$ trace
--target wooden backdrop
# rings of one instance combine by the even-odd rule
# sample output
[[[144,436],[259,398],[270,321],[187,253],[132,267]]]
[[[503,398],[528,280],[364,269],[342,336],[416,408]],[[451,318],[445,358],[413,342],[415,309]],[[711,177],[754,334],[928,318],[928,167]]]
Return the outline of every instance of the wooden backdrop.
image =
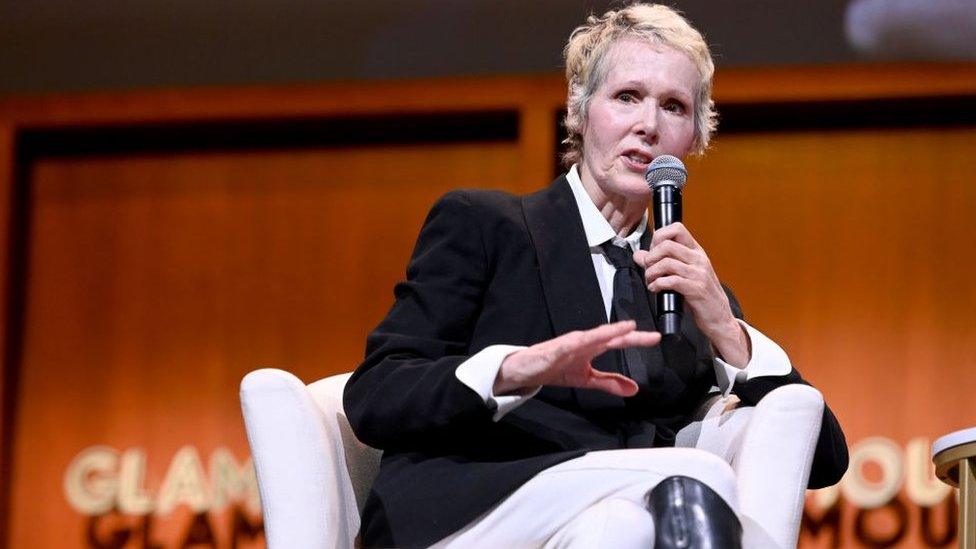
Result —
[[[3,376],[0,387],[0,544],[9,547],[100,547],[261,546],[260,517],[246,478],[248,451],[236,399],[243,374],[262,365],[289,369],[307,382],[357,366],[366,334],[386,312],[426,211],[439,194],[456,187],[491,187],[526,193],[547,184],[553,177],[563,85],[556,76],[261,88],[181,90],[16,98],[0,101],[0,197]],[[825,393],[854,446],[889,448],[906,471],[917,465],[912,444],[976,423],[976,402],[967,390],[976,342],[975,232],[971,219],[976,168],[976,69],[971,66],[909,65],[726,71],[717,80],[716,95],[726,126],[705,158],[690,160],[686,218],[724,279],[739,295],[750,321],[782,344],[799,370]],[[827,510],[811,499],[801,545],[925,547],[953,539],[952,504],[925,475],[905,473],[893,496],[873,510],[859,509],[855,483],[880,491],[893,472],[870,459]],[[87,515],[75,502],[78,485],[110,507]],[[940,496],[931,508],[918,504],[912,481]],[[227,455],[240,477],[229,484],[218,479]],[[75,479],[80,457],[101,465]]]

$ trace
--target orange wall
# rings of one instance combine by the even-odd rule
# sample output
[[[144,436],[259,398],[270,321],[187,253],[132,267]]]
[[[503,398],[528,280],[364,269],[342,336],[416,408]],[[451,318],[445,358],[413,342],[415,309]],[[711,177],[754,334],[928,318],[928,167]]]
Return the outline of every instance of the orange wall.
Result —
[[[6,414],[0,468],[9,491],[4,540],[8,547],[86,547],[90,536],[105,541],[115,532],[130,532],[123,546],[142,547],[148,540],[172,548],[189,536],[230,547],[236,511],[239,531],[258,524],[259,513],[245,501],[197,516],[186,508],[148,519],[123,514],[90,521],[70,505],[63,486],[65,472],[79,452],[94,445],[145,451],[145,475],[133,475],[155,505],[174,457],[188,444],[198,453],[203,481],[213,483],[209,461],[225,447],[243,468],[248,454],[237,401],[237,385],[245,372],[268,365],[289,369],[307,381],[356,367],[365,335],[390,304],[423,217],[436,196],[454,187],[488,187],[523,192],[548,183],[555,143],[554,113],[563,96],[557,78],[436,81],[293,89],[179,91],[112,96],[23,99],[0,103],[0,129],[131,123],[343,115],[342,97],[350,97],[348,110],[363,113],[516,109],[522,122],[517,139],[493,142],[156,153],[47,158],[36,161],[22,183],[31,193],[26,285],[0,293],[9,305],[16,291],[25,297],[23,309],[10,311],[24,331],[3,341],[20,352],[5,355],[5,370],[17,384],[13,415]],[[724,280],[735,289],[750,321],[783,345],[800,371],[825,393],[853,444],[881,435],[903,451],[915,437],[933,437],[974,423],[976,408],[962,381],[975,364],[968,351],[976,341],[970,310],[976,309],[976,236],[968,215],[976,202],[972,182],[976,128],[798,131],[720,134],[706,158],[691,160],[685,217]],[[832,81],[770,95],[777,82],[792,82],[789,72],[730,74],[724,92],[731,101],[746,103],[757,79],[767,78],[755,102],[812,98],[841,99],[864,75],[839,68]],[[898,497],[909,517],[899,547],[922,547],[921,510],[902,489]],[[875,95],[940,95],[945,89],[919,89],[907,69]],[[856,509],[841,495],[840,544],[857,548]],[[868,536],[882,537],[898,526],[890,505],[867,519]],[[955,72],[934,80],[976,93],[976,78]],[[10,137],[0,155],[0,182],[10,194]],[[804,547],[830,546],[827,532],[804,536]],[[948,502],[941,502],[933,524],[942,532]],[[870,463],[862,476],[880,482],[882,472]],[[10,207],[0,201],[0,221],[10,218]],[[261,544],[241,533],[241,546]]]
[[[690,163],[685,218],[708,251],[720,277],[733,287],[744,307],[747,319],[781,344],[803,375],[823,392],[853,445],[879,435],[895,443],[904,472],[911,468],[911,458],[905,455],[911,440],[922,437],[932,441],[944,434],[976,424],[976,403],[967,387],[976,363],[969,349],[976,345],[976,327],[971,316],[976,307],[976,231],[970,215],[976,203],[972,174],[976,172],[976,128],[952,129],[868,130],[739,135],[716,139],[715,149],[700,162]],[[903,489],[895,504],[869,513],[861,539],[902,539],[901,547],[922,547],[922,509]],[[842,504],[841,539],[845,546],[855,546],[857,509],[849,503]],[[949,502],[945,499],[933,514],[931,531],[936,539],[946,528]],[[873,459],[858,477],[877,484],[885,480]],[[908,475],[926,474],[927,482],[939,486],[928,469],[914,468]],[[829,534],[823,533],[809,547],[828,547]],[[899,502],[905,505],[907,520],[893,520]],[[819,518],[823,512],[811,502],[810,515]],[[895,536],[900,525],[907,527],[902,536]],[[844,488],[854,489],[849,478]]]

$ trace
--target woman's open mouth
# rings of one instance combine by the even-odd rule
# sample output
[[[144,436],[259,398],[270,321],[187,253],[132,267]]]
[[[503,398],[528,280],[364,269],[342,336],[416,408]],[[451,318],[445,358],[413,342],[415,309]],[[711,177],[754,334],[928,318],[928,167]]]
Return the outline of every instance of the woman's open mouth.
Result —
[[[634,151],[629,151],[620,156],[623,158],[624,163],[628,168],[641,173],[645,171],[653,159],[650,155]]]

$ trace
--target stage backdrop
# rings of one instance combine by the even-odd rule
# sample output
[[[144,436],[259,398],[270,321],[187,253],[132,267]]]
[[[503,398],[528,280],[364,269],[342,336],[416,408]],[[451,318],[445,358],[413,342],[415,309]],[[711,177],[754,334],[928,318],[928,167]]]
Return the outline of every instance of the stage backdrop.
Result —
[[[307,382],[353,369],[361,359],[364,337],[388,309],[426,211],[440,194],[457,187],[490,187],[524,193],[545,186],[554,175],[562,85],[557,77],[435,81],[272,89],[202,90],[20,99],[0,103],[5,280],[0,542],[8,547],[262,547],[260,509],[236,394],[243,374],[266,365],[290,370]],[[773,70],[732,73],[717,91],[725,127],[705,159],[690,159],[685,218],[723,278],[738,294],[748,320],[786,348],[797,368],[824,393],[846,430],[856,464],[839,487],[810,496],[801,547],[928,547],[955,543],[955,509],[949,490],[932,478],[928,444],[940,434],[976,423],[976,405],[965,385],[974,363],[976,292],[976,234],[968,215],[975,205],[976,121],[949,109],[976,106],[976,74],[968,67],[895,67],[882,72],[842,67],[798,86],[805,73]],[[923,71],[939,71],[938,84],[917,87]]]

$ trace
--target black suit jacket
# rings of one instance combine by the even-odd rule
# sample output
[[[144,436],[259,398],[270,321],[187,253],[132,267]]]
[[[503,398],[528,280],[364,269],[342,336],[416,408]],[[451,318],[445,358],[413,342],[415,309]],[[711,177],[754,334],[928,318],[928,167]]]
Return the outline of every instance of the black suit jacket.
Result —
[[[637,396],[625,400],[594,390],[545,387],[535,396],[494,423],[493,412],[476,393],[455,378],[457,366],[474,354],[492,344],[531,345],[574,330],[584,330],[606,323],[605,311],[577,206],[565,176],[545,190],[523,197],[492,191],[454,191],[441,198],[428,214],[407,270],[407,280],[396,285],[392,310],[368,338],[365,360],[345,386],[344,407],[355,434],[364,442],[384,451],[379,474],[366,501],[361,532],[365,546],[424,547],[463,527],[543,469],[591,451],[648,445],[646,436],[634,438],[633,433],[652,433],[655,447],[673,444],[673,434],[688,422],[716,382],[710,346],[686,313],[681,337],[651,349],[649,371]],[[810,487],[834,484],[847,468],[847,450],[842,431],[830,410],[825,409]],[[803,381],[794,369],[787,377],[759,378],[736,387],[737,393],[749,405],[777,386]],[[593,361],[596,368],[612,370],[613,364],[607,354]],[[741,318],[740,308],[730,293],[734,313]],[[647,249],[651,232],[647,230],[642,246]]]

